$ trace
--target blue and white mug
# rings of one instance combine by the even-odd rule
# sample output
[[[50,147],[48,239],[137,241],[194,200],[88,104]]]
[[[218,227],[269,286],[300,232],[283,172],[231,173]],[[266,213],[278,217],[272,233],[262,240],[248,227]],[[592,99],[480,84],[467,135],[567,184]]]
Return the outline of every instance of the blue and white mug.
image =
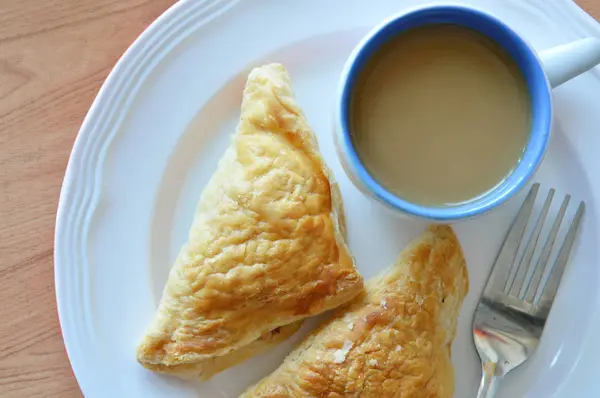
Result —
[[[342,72],[335,112],[335,142],[342,166],[354,185],[365,194],[399,213],[438,222],[450,222],[473,217],[485,213],[504,202],[522,188],[532,176],[543,159],[551,133],[553,113],[551,89],[586,71],[600,63],[600,39],[592,38],[583,39],[538,53],[520,36],[499,19],[482,11],[470,7],[454,5],[435,5],[410,10],[387,20],[372,30],[359,44],[351,54]],[[527,83],[531,101],[532,119],[530,137],[522,158],[510,175],[493,190],[469,202],[447,207],[428,207],[407,201],[390,192],[371,176],[362,163],[353,145],[350,132],[350,106],[352,91],[359,74],[370,57],[388,40],[405,31],[424,25],[441,23],[462,26],[476,31],[490,38],[501,46],[514,60],[520,69]]]

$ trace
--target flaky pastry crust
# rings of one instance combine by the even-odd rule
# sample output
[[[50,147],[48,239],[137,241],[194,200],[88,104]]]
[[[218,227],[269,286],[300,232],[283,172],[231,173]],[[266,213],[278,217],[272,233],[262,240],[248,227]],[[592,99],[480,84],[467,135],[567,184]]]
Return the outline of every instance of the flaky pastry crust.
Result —
[[[280,341],[294,332],[302,319],[336,307],[354,298],[362,289],[363,284],[344,240],[344,218],[339,190],[319,153],[317,141],[293,95],[290,79],[284,67],[278,64],[271,64],[251,70],[243,95],[241,119],[230,146],[220,161],[217,170],[202,193],[186,243],[181,250],[170,273],[155,319],[149,327],[137,351],[138,361],[147,368],[180,376],[204,379]]]

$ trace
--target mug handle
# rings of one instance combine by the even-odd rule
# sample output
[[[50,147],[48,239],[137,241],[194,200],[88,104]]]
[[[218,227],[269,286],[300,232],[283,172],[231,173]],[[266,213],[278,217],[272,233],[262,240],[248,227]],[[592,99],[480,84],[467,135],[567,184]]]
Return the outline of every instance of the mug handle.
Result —
[[[556,87],[596,66],[600,63],[600,39],[596,38],[585,38],[569,43],[551,48],[540,52],[540,57],[549,82],[552,88]]]

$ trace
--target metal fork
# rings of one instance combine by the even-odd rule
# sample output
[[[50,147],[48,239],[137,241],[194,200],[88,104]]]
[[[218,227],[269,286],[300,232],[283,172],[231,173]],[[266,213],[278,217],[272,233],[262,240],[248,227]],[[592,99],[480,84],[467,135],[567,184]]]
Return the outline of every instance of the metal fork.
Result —
[[[572,248],[585,208],[584,202],[580,203],[555,260],[550,269],[546,271],[551,253],[571,197],[566,195],[555,218],[537,261],[533,261],[534,253],[555,192],[551,188],[527,242],[524,237],[540,185],[535,183],[530,190],[509,231],[499,252],[488,280],[475,312],[473,325],[474,341],[482,363],[482,377],[477,398],[490,398],[495,395],[499,382],[504,375],[524,362],[532,353],[538,345]],[[526,244],[521,258],[516,261],[521,244]]]

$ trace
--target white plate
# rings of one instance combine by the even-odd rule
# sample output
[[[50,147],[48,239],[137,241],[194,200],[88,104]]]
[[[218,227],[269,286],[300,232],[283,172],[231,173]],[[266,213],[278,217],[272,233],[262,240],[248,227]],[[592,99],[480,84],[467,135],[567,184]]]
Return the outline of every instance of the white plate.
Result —
[[[130,48],[107,79],[84,122],[70,160],[61,195],[57,222],[55,252],[57,300],[66,347],[80,386],[87,397],[236,397],[244,388],[277,366],[300,334],[273,351],[227,371],[204,384],[180,381],[143,370],[135,361],[135,346],[154,313],[169,267],[185,238],[197,199],[235,127],[244,79],[250,67],[268,61],[280,61],[289,68],[299,100],[318,136],[322,151],[341,185],[348,217],[350,245],[362,273],[368,277],[389,264],[409,239],[419,233],[423,225],[388,218],[383,210],[359,194],[342,172],[332,146],[332,103],[339,72],[348,54],[366,30],[389,15],[420,3],[416,1],[251,1],[181,1],[158,19]],[[589,203],[583,229],[542,342],[534,358],[506,378],[500,395],[506,397],[600,397],[600,342],[591,336],[592,329],[600,330],[598,239],[600,189],[598,149],[600,145],[600,71],[596,69],[555,90],[556,124],[548,155],[536,178],[547,188],[551,185]],[[456,366],[456,397],[474,397],[478,382],[479,366],[470,331],[471,315],[493,259],[518,204],[515,200],[488,216],[456,225],[469,265],[471,289],[463,307],[452,357]],[[540,49],[589,35],[600,35],[600,27],[587,15],[568,0],[472,0],[477,6],[498,15]]]

